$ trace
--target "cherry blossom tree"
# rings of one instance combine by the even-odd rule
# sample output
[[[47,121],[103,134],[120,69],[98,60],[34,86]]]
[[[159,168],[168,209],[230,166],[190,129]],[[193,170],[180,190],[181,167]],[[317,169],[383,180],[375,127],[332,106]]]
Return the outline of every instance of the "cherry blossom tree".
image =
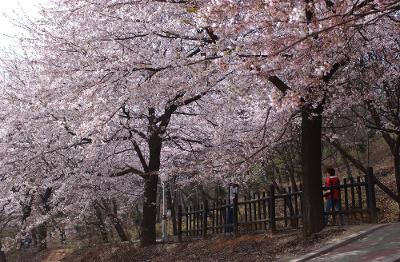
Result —
[[[362,44],[358,46],[358,59],[347,68],[352,73],[347,75],[346,80],[342,82],[346,89],[365,95],[354,97],[346,102],[351,109],[348,114],[349,117],[338,117],[342,123],[354,125],[360,128],[368,129],[370,134],[371,131],[380,132],[393,157],[394,168],[398,194],[399,190],[399,157],[398,118],[399,77],[398,79],[399,67],[398,59],[399,49],[399,29],[395,22],[396,17],[389,17],[375,23],[364,30],[362,35],[359,40]],[[329,142],[345,155],[358,168],[363,172],[367,172],[367,167],[345,152],[337,140],[348,140],[335,132],[337,138]]]
[[[321,186],[321,137],[322,117],[324,113],[335,111],[345,102],[363,95],[354,91],[349,97],[349,93],[340,83],[348,72],[349,64],[359,59],[359,49],[366,53],[366,48],[359,48],[364,41],[359,41],[369,27],[384,21],[395,28],[400,7],[397,1],[252,1],[209,1],[199,9],[199,25],[210,26],[219,40],[215,46],[207,46],[204,52],[214,52],[219,49],[224,55],[224,67],[257,71],[260,78],[264,79],[265,87],[271,87],[271,94],[287,102],[282,105],[299,108],[302,115],[302,167],[304,190],[304,228],[307,235],[317,232],[323,228],[323,210]],[[369,31],[373,35],[377,32]]]
[[[28,188],[40,199],[41,192],[52,191],[43,210],[37,200],[37,210],[29,213],[31,218],[42,217],[36,225],[43,223],[51,215],[61,210],[66,214],[87,209],[95,200],[93,187],[100,187],[102,194],[110,192],[109,200],[132,191],[135,197],[142,193],[144,199],[141,232],[141,244],[146,245],[155,243],[156,195],[159,178],[174,174],[192,174],[193,179],[205,180],[231,170],[234,163],[238,173],[248,168],[252,154],[278,143],[284,136],[285,118],[290,109],[280,110],[270,109],[271,100],[257,97],[269,97],[254,80],[254,75],[220,69],[221,64],[212,62],[222,57],[216,53],[210,54],[201,52],[201,47],[215,43],[217,38],[209,27],[200,28],[194,25],[192,3],[168,1],[136,1],[132,2],[86,1],[53,1],[53,5],[43,10],[40,21],[25,24],[28,36],[21,39],[24,54],[2,60],[9,79],[6,99],[11,100],[14,109],[23,108],[18,114],[9,115],[7,164],[20,179],[29,177],[32,181]],[[106,185],[112,185],[113,190],[105,189]],[[248,84],[241,84],[244,79],[248,80]],[[143,191],[138,187],[143,182]]]

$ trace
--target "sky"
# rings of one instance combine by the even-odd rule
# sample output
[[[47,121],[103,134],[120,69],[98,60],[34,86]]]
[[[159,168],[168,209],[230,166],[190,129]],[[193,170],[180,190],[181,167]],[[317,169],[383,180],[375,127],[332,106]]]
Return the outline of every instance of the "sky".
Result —
[[[12,41],[7,35],[14,35],[18,32],[18,28],[12,25],[9,20],[6,16],[15,17],[19,14],[25,13],[30,16],[35,16],[38,12],[38,8],[39,4],[44,2],[44,0],[0,0],[0,48],[5,47],[11,45]]]

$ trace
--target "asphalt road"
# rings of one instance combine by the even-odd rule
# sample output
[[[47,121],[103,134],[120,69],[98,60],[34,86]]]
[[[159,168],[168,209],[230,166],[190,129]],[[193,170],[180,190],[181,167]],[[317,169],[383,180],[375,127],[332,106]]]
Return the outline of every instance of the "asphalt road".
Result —
[[[384,262],[389,262],[400,261],[400,223],[396,223],[378,229],[363,237],[345,245],[337,248],[316,258],[309,260],[314,262],[321,261],[328,262],[332,261],[339,262],[371,262],[375,261]]]

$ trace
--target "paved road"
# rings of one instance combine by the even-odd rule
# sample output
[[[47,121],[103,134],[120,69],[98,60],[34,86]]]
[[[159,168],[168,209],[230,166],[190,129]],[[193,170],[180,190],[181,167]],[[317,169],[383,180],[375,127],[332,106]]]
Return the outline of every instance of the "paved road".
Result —
[[[339,262],[368,262],[372,261],[389,262],[400,261],[400,222],[395,224],[392,224],[379,229],[361,238],[343,246],[339,247],[328,253],[322,255],[309,261],[317,262],[320,261],[328,262],[332,261]]]

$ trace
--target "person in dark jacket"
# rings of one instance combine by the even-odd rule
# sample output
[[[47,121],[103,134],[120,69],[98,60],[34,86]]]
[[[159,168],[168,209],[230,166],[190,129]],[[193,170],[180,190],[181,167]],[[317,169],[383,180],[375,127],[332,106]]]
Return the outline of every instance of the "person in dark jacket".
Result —
[[[325,191],[324,196],[326,200],[325,205],[325,209],[324,222],[326,226],[328,222],[328,214],[326,214],[332,210],[337,211],[341,211],[340,194],[340,189],[338,188],[332,188],[334,189],[329,189]],[[328,167],[325,172],[326,174],[325,187],[338,186],[340,185],[340,181],[338,177],[336,175],[335,169],[331,168],[333,167]],[[343,226],[344,224],[344,219],[343,214],[339,214],[340,222]]]

